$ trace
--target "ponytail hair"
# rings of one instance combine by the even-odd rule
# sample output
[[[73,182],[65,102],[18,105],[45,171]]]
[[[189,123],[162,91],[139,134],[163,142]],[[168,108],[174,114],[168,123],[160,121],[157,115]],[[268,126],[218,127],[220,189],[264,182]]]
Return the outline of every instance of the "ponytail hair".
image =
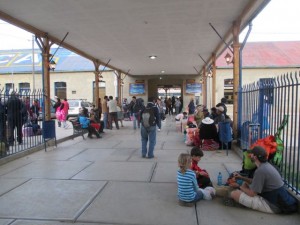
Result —
[[[191,161],[191,158],[189,154],[185,153],[181,153],[178,158],[178,165],[180,169],[180,171],[183,175],[190,167]]]

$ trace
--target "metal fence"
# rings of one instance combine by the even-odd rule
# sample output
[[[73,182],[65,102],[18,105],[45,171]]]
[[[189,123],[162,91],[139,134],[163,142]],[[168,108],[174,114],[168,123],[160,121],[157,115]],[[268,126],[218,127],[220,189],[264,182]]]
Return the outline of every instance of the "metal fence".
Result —
[[[15,154],[24,151],[42,144],[43,143],[42,132],[41,125],[42,127],[42,106],[43,92],[40,90],[36,90],[32,91],[28,89],[26,90],[6,90],[2,89],[0,92],[0,158]]]
[[[284,147],[282,158],[279,169],[287,186],[298,195],[300,194],[300,180],[299,176],[300,172],[299,157],[299,142],[300,134],[299,130],[300,120],[299,116],[300,114],[300,101],[299,97],[300,91],[300,76],[299,72],[294,72],[296,73],[285,74],[275,78],[260,79],[259,81],[252,84],[245,85],[240,94],[242,101],[242,109],[239,113],[241,120],[240,132],[241,136],[240,142],[243,149],[248,149],[251,144],[259,138],[263,138],[271,135],[275,135],[283,121],[284,117],[288,117],[288,121],[281,133],[280,137],[283,141]],[[256,124],[258,125],[256,129],[251,130],[251,126]]]

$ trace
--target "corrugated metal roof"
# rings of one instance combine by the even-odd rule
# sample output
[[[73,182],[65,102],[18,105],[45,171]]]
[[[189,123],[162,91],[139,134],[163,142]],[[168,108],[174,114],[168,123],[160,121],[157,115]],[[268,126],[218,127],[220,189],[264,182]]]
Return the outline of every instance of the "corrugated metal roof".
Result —
[[[0,50],[0,74],[15,73],[31,73],[33,68],[32,65],[32,49],[22,49],[18,50]],[[72,52],[64,48],[60,48],[56,53],[53,59],[56,63],[56,67],[55,72],[85,71],[94,71],[95,67],[91,61]],[[34,69],[37,73],[41,72],[42,66],[42,58],[40,50],[35,49],[34,52],[35,57],[34,58]],[[51,53],[54,53],[56,49],[51,49]],[[99,70],[103,70],[103,66],[100,66]],[[109,68],[106,68],[107,71]]]
[[[250,42],[245,45],[243,52],[243,68],[266,68],[295,67],[300,67],[300,41],[292,41],[288,42]],[[22,49],[20,50],[0,50],[0,74],[15,73],[32,73],[32,49]],[[91,61],[76,54],[66,49],[62,48],[57,51],[54,59],[57,64],[55,71],[58,72],[67,72],[94,71],[94,66]],[[219,57],[217,60],[217,68],[231,68],[233,64],[227,65],[224,58],[227,52],[231,53],[229,50],[225,50]],[[35,72],[41,72],[41,55],[39,50],[35,50]],[[99,70],[103,70],[103,66],[101,66]],[[55,49],[50,52],[54,53]]]
[[[259,68],[268,67],[272,68],[289,67],[300,67],[300,41],[290,41],[288,42],[250,42],[246,44],[243,50],[242,57],[242,62],[243,68],[251,67],[252,68]],[[227,52],[231,54],[230,50],[225,50],[219,57],[216,63],[217,67],[221,68],[225,68],[232,67],[232,64],[228,65],[227,64],[224,58]]]

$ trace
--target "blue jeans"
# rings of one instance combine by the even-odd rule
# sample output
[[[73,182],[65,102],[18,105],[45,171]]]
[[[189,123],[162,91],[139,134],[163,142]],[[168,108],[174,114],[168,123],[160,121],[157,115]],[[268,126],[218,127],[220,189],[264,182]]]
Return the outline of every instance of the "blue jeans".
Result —
[[[104,112],[103,115],[104,129],[108,128],[107,127],[108,117],[108,113],[106,112]]]
[[[154,153],[154,148],[156,144],[156,126],[152,126],[148,128],[145,128],[142,124],[141,128],[141,132],[142,150],[142,157],[146,157],[147,153],[147,144],[149,139],[148,157],[149,158],[153,158],[154,156],[153,151]]]
[[[203,194],[201,190],[198,190],[196,193],[196,195],[194,199],[194,202],[196,202],[202,199],[203,199]]]
[[[139,113],[133,113],[133,126],[135,130],[138,124],[138,128],[140,128],[140,126]]]

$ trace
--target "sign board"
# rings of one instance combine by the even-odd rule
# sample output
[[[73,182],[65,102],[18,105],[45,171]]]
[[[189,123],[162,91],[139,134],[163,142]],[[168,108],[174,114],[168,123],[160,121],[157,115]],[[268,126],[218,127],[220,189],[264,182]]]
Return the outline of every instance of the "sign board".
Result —
[[[202,91],[202,84],[200,83],[186,83],[186,94],[192,94],[201,93]]]
[[[130,83],[129,86],[129,94],[132,95],[144,95],[145,93],[145,84],[143,83]]]

